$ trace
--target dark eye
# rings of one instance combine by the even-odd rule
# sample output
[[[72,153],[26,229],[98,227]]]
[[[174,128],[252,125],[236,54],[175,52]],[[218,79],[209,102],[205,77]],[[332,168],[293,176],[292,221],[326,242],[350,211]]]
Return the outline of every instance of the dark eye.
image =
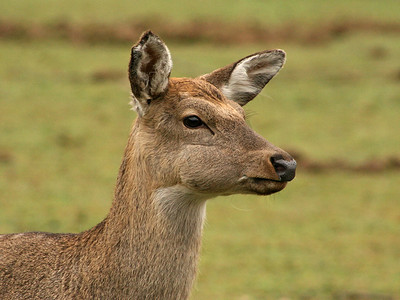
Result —
[[[197,128],[203,125],[203,124],[202,120],[198,117],[194,115],[186,117],[185,117],[183,121],[184,125],[188,128]]]

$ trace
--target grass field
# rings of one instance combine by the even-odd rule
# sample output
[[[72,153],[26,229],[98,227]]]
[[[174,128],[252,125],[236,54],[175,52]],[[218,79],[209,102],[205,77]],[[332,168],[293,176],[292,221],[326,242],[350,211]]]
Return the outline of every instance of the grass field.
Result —
[[[51,22],[59,20],[70,20],[77,22],[97,21],[111,23],[128,21],[137,18],[152,18],[156,17],[181,22],[196,19],[214,19],[226,21],[255,21],[265,24],[278,24],[296,20],[302,24],[310,24],[322,20],[340,18],[352,18],[357,17],[362,18],[392,20],[398,21],[399,2],[395,0],[376,1],[372,0],[338,0],[333,3],[318,0],[294,1],[287,3],[281,3],[277,1],[261,1],[253,0],[249,1],[239,0],[233,4],[228,0],[213,1],[211,0],[191,1],[178,0],[170,1],[155,0],[151,1],[125,0],[114,1],[110,0],[102,0],[94,2],[89,0],[75,0],[56,2],[49,0],[32,1],[28,0],[4,1],[0,4],[0,10],[5,18],[23,21]]]
[[[191,299],[400,299],[400,173],[398,168],[370,171],[366,173],[341,170],[313,172],[300,165],[296,179],[282,192],[268,197],[242,196],[225,197],[209,201],[199,274]],[[62,38],[28,39],[0,38],[0,233],[26,231],[80,232],[96,224],[106,215],[111,202],[115,180],[129,130],[135,115],[129,108],[129,86],[126,74],[130,43],[75,43]],[[323,43],[302,43],[290,40],[246,44],[190,43],[167,42],[174,60],[173,76],[197,76],[234,61],[253,52],[269,48],[281,48],[286,50],[288,58],[285,68],[246,109],[252,127],[276,145],[319,162],[344,160],[351,165],[400,157],[400,34],[392,31],[386,33],[370,31],[346,33]],[[326,20],[357,19],[391,22],[399,19],[400,5],[398,1],[338,1],[328,8],[322,1],[293,1],[291,5],[279,2],[239,1],[234,5],[225,0],[215,5],[209,1],[190,2],[169,1],[168,8],[159,0],[147,5],[125,1],[102,1],[96,6],[88,1],[68,1],[56,6],[50,1],[34,1],[9,1],[0,3],[0,20],[45,23],[67,20],[72,23],[93,22],[119,23],[133,18],[150,19],[161,15],[167,20],[179,21],[218,19],[228,23],[236,19],[274,26],[296,22],[301,25],[313,27]],[[139,37],[133,35],[132,43]]]

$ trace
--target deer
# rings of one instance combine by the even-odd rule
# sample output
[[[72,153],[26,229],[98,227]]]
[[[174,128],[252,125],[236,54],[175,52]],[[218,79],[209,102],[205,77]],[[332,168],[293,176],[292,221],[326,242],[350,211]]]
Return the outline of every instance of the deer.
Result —
[[[284,64],[286,55],[283,50],[270,50],[254,53],[231,64],[196,78],[170,78],[172,66],[171,54],[165,43],[153,32],[146,30],[131,50],[128,74],[132,95],[131,104],[137,115],[129,136],[120,167],[111,207],[105,219],[92,228],[80,233],[57,233],[31,232],[0,235],[0,299],[188,299],[195,279],[205,217],[207,200],[218,195],[245,194],[269,195],[280,191],[295,177],[296,161],[286,152],[270,143],[247,125],[243,106],[257,96],[268,82],[277,74]]]

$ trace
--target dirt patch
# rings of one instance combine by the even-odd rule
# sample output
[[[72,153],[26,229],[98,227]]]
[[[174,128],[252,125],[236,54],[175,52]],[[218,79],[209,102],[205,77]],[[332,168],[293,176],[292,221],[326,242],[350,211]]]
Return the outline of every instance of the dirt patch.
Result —
[[[123,79],[125,79],[125,73],[115,70],[109,70],[103,69],[105,70],[100,70],[96,71],[91,74],[91,79],[95,82],[96,82],[117,81]]]
[[[393,300],[398,299],[394,296],[383,294],[379,294],[363,292],[350,291],[346,291],[344,292],[340,292],[336,294],[333,295],[333,299],[342,300]]]
[[[72,135],[68,133],[62,133],[57,136],[56,137],[55,141],[57,145],[63,148],[79,148],[85,144],[85,139],[82,137],[77,137]]]
[[[325,172],[344,171],[348,172],[369,173],[373,174],[378,173],[389,171],[400,171],[400,157],[393,156],[383,157],[368,160],[363,162],[357,163],[352,163],[348,161],[342,159],[338,159],[334,158],[328,161],[319,161],[313,160],[300,153],[296,151],[289,151],[296,160],[298,164],[299,169],[314,173]]]
[[[298,26],[298,24],[288,24],[272,27],[257,23],[222,23],[218,21],[193,21],[182,24],[157,19],[144,21],[138,20],[133,22],[120,24],[103,24],[99,23],[83,24],[78,24],[66,22],[60,22],[49,24],[28,24],[15,22],[8,20],[0,20],[0,39],[25,39],[29,40],[44,39],[63,39],[80,43],[131,43],[136,40],[141,33],[149,28],[167,40],[181,42],[216,42],[225,44],[242,43],[258,43],[283,41],[307,44],[323,43],[350,33],[359,32],[390,33],[400,33],[400,22],[383,22],[367,20],[355,20],[327,21],[316,26]]]
[[[393,76],[394,80],[399,81],[400,81],[400,69],[396,71],[395,71]]]
[[[0,164],[11,164],[14,160],[13,154],[8,150],[4,149],[0,149]]]

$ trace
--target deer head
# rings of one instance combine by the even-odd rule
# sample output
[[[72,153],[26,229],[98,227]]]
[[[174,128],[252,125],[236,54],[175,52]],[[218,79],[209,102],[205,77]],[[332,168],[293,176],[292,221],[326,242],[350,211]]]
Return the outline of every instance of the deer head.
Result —
[[[264,51],[250,55],[230,65],[194,79],[184,78],[169,78],[173,66],[169,50],[159,37],[149,31],[144,33],[137,44],[132,48],[129,69],[129,76],[133,99],[132,104],[138,115],[131,137],[139,151],[132,152],[133,157],[137,153],[143,161],[144,174],[148,174],[154,188],[159,188],[180,185],[196,193],[212,197],[219,194],[248,193],[267,195],[282,190],[295,175],[296,162],[289,154],[273,145],[256,133],[246,124],[244,111],[242,106],[251,101],[278,72],[285,62],[285,52],[281,50]]]

